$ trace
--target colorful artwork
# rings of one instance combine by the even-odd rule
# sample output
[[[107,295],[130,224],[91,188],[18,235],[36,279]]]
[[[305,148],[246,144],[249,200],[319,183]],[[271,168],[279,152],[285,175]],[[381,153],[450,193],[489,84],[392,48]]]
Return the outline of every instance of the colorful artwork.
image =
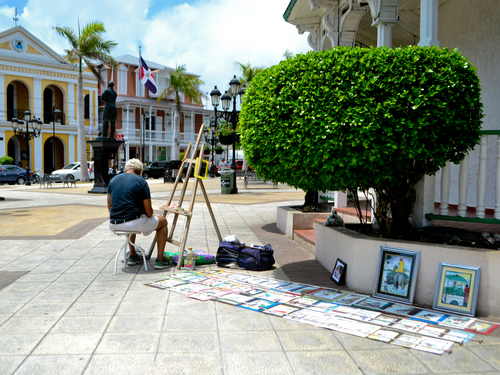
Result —
[[[433,308],[440,310],[453,312],[465,315],[474,316],[475,312],[478,289],[479,285],[480,267],[473,267],[443,263],[439,263],[438,277],[436,285]]]
[[[379,259],[377,271],[377,276],[374,294],[375,296],[392,300],[412,303],[414,294],[415,284],[418,267],[420,252],[400,249],[395,249],[381,246],[379,255]]]
[[[445,319],[450,316],[449,315],[436,312],[428,310],[420,310],[413,314],[410,318],[413,319],[424,321],[424,322],[437,323]]]
[[[372,298],[367,298],[354,305],[357,307],[375,310],[380,310],[385,308],[392,304],[391,303],[391,302],[386,301]]]
[[[467,330],[487,335],[488,334],[498,327],[498,325],[496,324],[483,321],[476,321],[475,323],[470,326]]]
[[[343,283],[343,281],[345,278],[345,272],[347,264],[345,263],[341,260],[337,258],[336,263],[332,272],[331,278],[335,283],[339,285]]]

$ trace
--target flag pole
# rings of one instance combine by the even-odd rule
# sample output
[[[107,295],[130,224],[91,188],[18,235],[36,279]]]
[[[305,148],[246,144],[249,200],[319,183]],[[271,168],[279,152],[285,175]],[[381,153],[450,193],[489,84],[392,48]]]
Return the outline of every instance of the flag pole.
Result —
[[[140,97],[140,110],[139,114],[140,130],[140,159],[144,164],[143,153],[143,137],[142,108],[142,89],[141,74],[142,70],[141,57],[141,46],[139,46],[139,57],[138,66],[139,68],[138,81]]]

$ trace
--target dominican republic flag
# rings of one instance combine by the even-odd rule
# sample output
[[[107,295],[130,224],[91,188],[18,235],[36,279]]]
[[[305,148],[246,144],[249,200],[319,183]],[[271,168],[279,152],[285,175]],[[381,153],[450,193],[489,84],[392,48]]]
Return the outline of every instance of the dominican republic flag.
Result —
[[[157,87],[154,78],[153,74],[150,69],[147,65],[145,61],[140,56],[140,64],[141,64],[139,72],[139,78],[141,81],[145,86],[151,93],[156,94],[157,92]]]

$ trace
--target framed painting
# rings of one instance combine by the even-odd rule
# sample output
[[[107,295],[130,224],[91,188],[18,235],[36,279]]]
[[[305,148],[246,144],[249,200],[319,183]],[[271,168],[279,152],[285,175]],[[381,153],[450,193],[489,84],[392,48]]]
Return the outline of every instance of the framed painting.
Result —
[[[439,266],[433,305],[433,309],[464,315],[471,316],[475,315],[481,268],[477,267],[451,264],[440,262]]]
[[[347,264],[338,258],[337,257],[336,263],[332,272],[331,278],[337,285],[341,285],[345,283],[345,276],[346,268]]]
[[[381,246],[380,250],[374,292],[374,296],[398,302],[412,304],[414,298],[420,255],[420,251],[400,249]]]

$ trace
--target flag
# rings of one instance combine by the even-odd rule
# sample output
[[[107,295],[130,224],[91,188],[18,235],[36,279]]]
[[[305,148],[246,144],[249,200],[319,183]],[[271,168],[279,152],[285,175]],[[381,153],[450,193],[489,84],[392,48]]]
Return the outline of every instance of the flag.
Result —
[[[139,72],[139,78],[141,81],[145,86],[151,93],[156,94],[157,92],[157,87],[154,78],[153,74],[150,69],[147,65],[145,61],[140,56],[140,62],[141,64]]]

